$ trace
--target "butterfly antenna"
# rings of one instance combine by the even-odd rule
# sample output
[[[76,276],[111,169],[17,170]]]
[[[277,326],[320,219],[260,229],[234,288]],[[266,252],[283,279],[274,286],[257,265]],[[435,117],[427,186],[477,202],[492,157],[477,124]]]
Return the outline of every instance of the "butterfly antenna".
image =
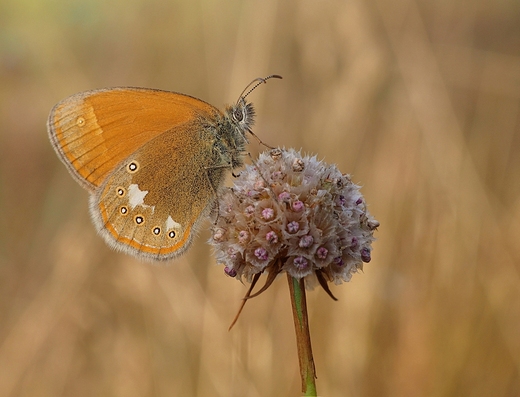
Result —
[[[237,101],[237,105],[241,101],[245,101],[245,98],[262,83],[266,83],[268,79],[275,78],[282,79],[282,76],[274,74],[268,76],[264,78],[257,78],[250,82],[245,88],[240,95]],[[259,143],[270,149],[274,149],[274,148],[266,144],[249,128],[249,133],[257,139]]]
[[[248,95],[260,85],[263,83],[266,83],[268,79],[275,78],[282,79],[282,76],[273,74],[268,76],[264,78],[257,78],[247,85],[240,95],[238,101],[237,99],[237,103],[245,99]]]

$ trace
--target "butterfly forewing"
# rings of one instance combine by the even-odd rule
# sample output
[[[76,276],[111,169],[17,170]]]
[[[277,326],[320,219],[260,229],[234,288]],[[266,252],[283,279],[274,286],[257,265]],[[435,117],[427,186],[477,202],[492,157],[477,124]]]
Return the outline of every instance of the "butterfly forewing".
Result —
[[[125,159],[152,139],[176,126],[191,122],[198,115],[213,116],[218,110],[205,102],[186,95],[165,91],[136,88],[115,88],[84,92],[71,96],[60,102],[52,109],[47,123],[51,142],[62,160],[81,185],[91,190],[102,184],[106,177]]]

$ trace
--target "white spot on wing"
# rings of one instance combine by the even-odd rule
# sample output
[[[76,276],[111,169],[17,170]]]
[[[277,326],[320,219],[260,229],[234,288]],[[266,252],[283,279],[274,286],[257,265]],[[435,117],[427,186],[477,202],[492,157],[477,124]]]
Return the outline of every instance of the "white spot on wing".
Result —
[[[168,230],[174,228],[180,228],[181,226],[180,224],[174,221],[170,215],[169,215],[165,223],[167,231]]]
[[[148,191],[141,191],[139,188],[137,184],[131,184],[128,189],[128,195],[129,203],[131,207],[132,211],[136,206],[144,206],[144,198],[148,193]]]

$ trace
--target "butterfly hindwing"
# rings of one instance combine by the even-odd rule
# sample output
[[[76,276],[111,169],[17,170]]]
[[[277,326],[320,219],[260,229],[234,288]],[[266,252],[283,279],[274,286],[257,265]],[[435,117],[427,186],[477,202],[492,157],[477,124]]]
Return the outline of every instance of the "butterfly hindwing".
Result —
[[[201,222],[209,215],[216,199],[216,192],[223,181],[227,169],[218,163],[218,158],[213,155],[212,146],[201,133],[205,129],[196,121],[192,121],[190,126],[184,125],[170,130],[151,140],[122,162],[91,197],[91,213],[98,230],[109,244],[121,250],[149,259],[170,259],[184,252],[188,247]],[[207,173],[211,173],[211,184]]]

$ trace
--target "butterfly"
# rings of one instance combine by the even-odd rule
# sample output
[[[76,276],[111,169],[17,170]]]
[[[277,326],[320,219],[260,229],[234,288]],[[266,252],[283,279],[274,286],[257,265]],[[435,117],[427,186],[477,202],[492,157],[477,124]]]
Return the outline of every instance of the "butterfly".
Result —
[[[151,89],[126,87],[101,89],[77,93],[57,103],[50,112],[47,127],[52,146],[75,180],[90,192],[90,214],[97,231],[111,247],[142,259],[155,260],[167,260],[179,256],[188,249],[201,224],[215,208],[218,194],[228,173],[242,165],[247,142],[246,132],[251,133],[255,112],[252,104],[245,99],[256,87],[271,78],[282,78],[276,74],[267,77],[253,80],[242,93],[236,103],[227,107],[222,111],[199,99],[180,93]]]

